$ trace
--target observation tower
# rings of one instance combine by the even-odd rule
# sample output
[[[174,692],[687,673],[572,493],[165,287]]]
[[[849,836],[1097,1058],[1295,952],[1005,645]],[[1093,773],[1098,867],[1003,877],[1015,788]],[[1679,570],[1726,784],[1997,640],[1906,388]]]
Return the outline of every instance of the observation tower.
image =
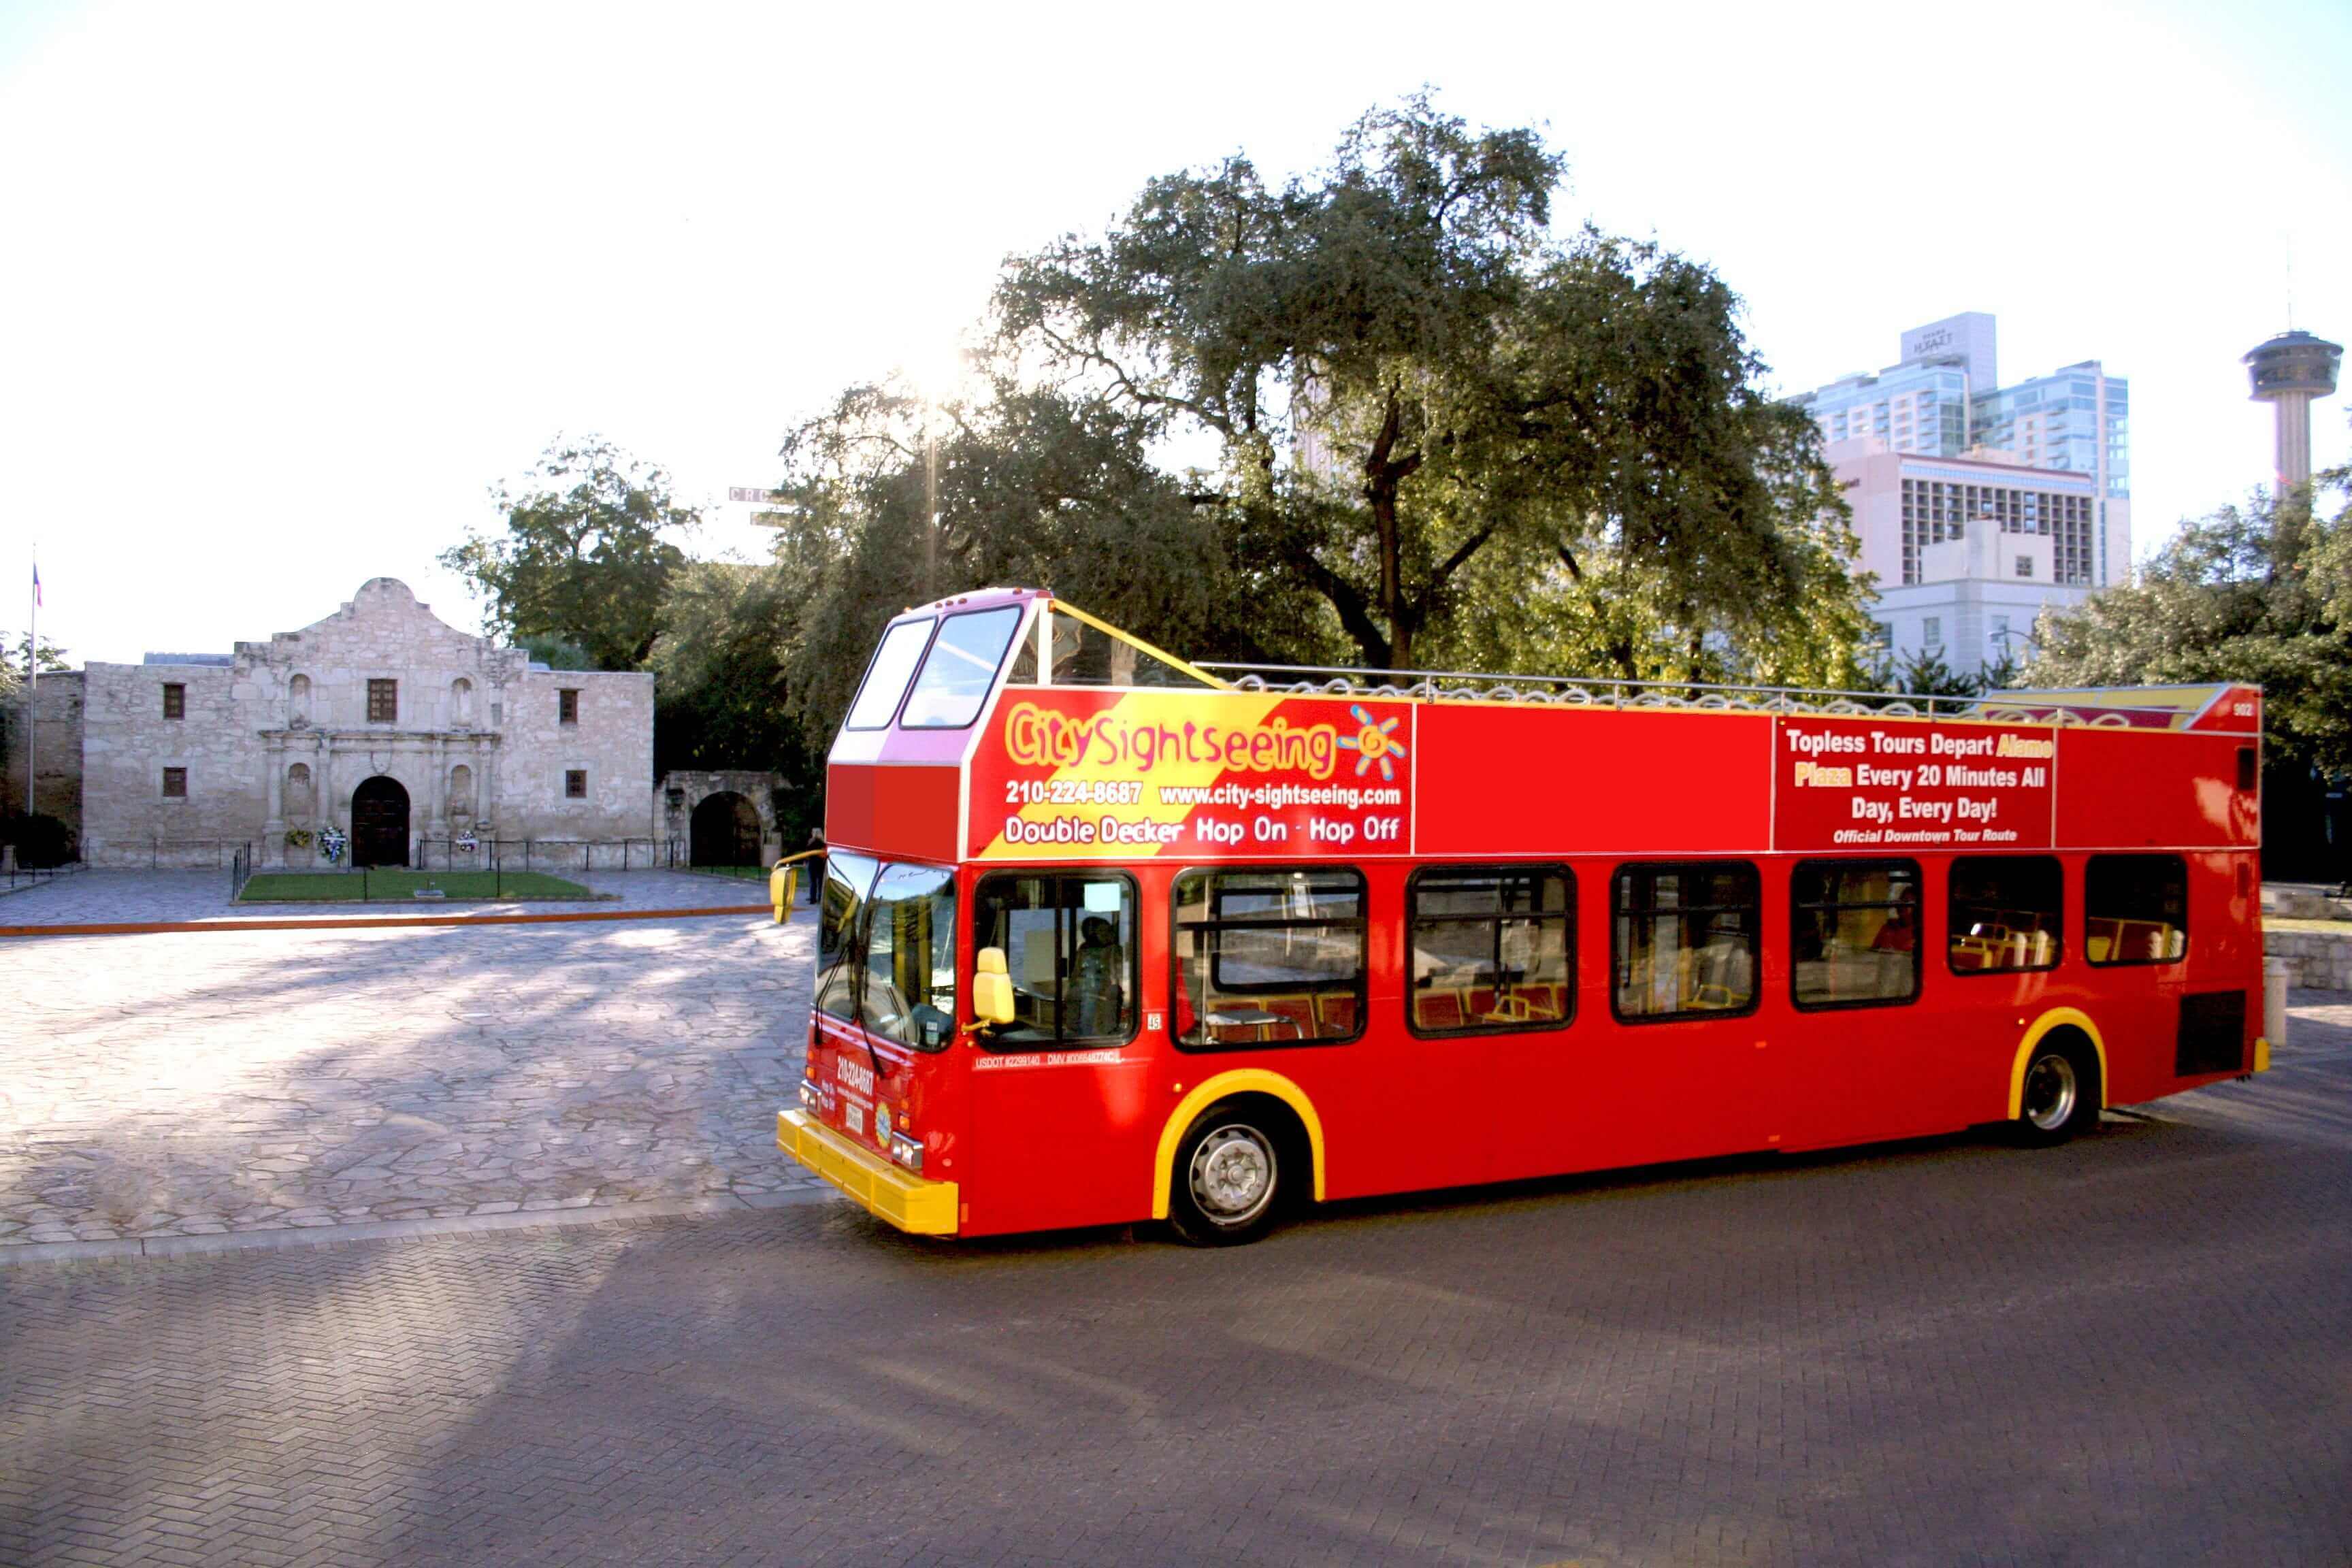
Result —
[[[2292,488],[2309,486],[2311,475],[2310,405],[2314,400],[2335,394],[2343,347],[2301,331],[2289,331],[2263,342],[2243,356],[2250,372],[2252,400],[2270,402],[2274,406],[2276,482],[2282,497]]]

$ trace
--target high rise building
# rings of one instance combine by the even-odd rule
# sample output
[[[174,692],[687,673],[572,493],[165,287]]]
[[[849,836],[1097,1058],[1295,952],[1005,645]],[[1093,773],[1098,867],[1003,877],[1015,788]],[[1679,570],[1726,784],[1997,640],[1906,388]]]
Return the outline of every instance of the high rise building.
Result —
[[[1874,438],[1891,452],[1952,458],[1969,458],[2087,476],[2093,480],[2088,563],[2091,587],[2123,582],[2129,570],[2128,383],[2093,359],[2002,388],[1998,383],[1996,318],[1986,312],[1965,312],[1902,333],[1899,362],[1874,374],[1853,374],[1790,400],[1813,415],[1826,443]],[[1916,569],[1916,551],[1906,558],[1906,570]],[[1874,553],[1865,532],[1864,558]]]
[[[2095,589],[2126,581],[2130,565],[2128,383],[2089,360],[2003,387],[1999,384],[1995,317],[1968,311],[1902,333],[1899,361],[1876,374],[1850,375],[1790,400],[1813,416],[1853,510],[1860,569],[1876,577],[1881,638],[1897,658],[1931,651],[1965,674],[2008,655],[2023,659],[2039,609],[2077,605]]]

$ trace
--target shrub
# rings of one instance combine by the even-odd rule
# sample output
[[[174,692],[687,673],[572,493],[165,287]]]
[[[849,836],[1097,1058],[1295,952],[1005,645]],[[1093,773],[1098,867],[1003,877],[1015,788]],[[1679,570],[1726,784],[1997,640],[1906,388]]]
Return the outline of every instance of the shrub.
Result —
[[[0,815],[0,842],[16,846],[17,865],[27,869],[47,868],[68,864],[75,857],[74,834],[59,818],[44,814],[28,816],[19,810]]]

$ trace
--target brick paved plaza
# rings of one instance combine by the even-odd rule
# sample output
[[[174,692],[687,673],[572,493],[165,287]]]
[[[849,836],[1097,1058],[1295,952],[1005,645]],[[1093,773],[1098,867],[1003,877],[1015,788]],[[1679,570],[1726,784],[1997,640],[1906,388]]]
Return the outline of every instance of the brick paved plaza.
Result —
[[[992,1244],[919,1244],[831,1200],[709,1215],[165,1257],[15,1262],[0,1268],[0,1563],[2337,1563],[2352,1560],[2352,994],[2303,993],[2275,1072],[2111,1118],[2098,1136],[2042,1153],[1965,1136],[1821,1157],[1725,1162],[1410,1202],[1349,1204],[1236,1253],[1196,1252],[1110,1233]],[[42,1009],[0,1021],[9,1190],[88,1225],[300,1224],[499,1204],[766,1192],[785,1180],[767,1120],[795,1068],[806,995],[807,930],[728,918],[586,926],[41,940],[5,950]]]
[[[196,1235],[771,1193],[802,1182],[774,1150],[772,1117],[799,1071],[810,969],[809,921],[779,930],[759,915],[667,921],[16,939],[6,945],[13,1006],[0,1020],[0,1245]],[[0,900],[4,922],[229,919],[223,876],[98,872]],[[705,877],[647,873],[590,878],[626,907],[694,907],[756,902],[762,889]]]

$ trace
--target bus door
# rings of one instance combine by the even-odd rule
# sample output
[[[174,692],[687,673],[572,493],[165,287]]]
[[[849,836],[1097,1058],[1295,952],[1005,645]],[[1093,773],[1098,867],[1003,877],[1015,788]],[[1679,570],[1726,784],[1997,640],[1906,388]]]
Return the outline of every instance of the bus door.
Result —
[[[2246,989],[2236,1009],[2222,1002],[2224,1015],[2260,999],[2258,989],[2231,979],[2260,965],[2245,963],[2246,907],[2229,909],[2233,879],[2227,856],[2162,853],[2113,853],[2089,855],[2084,868],[2082,958],[2090,981],[2091,998],[2083,1004],[2108,1043],[2109,1070],[2121,1083],[2107,1086],[2110,1103],[2152,1096],[2171,1089],[2173,1079],[2221,1066],[2231,1071],[2244,1059],[2223,1045],[2221,1057],[2211,1065],[2181,1059],[2185,1001],[2189,993],[2188,947],[2192,928],[2200,939],[2200,990]],[[2190,921],[2191,868],[2199,892],[2197,920]]]
[[[960,1177],[970,1184],[970,1230],[1039,1229],[1129,1221],[1150,1212],[1150,1160],[1160,1129],[1150,1124],[1149,1064],[1156,1051],[1142,1034],[1139,904],[1136,880],[1121,872],[1040,868],[986,873],[976,879],[971,948],[1001,951],[1012,983],[1015,1016],[1012,1023],[973,1032],[967,1047],[971,1136]]]
[[[1775,1129],[1778,1070],[1758,1016],[1764,973],[1763,908],[1758,868],[1745,861],[1630,863],[1617,867],[1609,880],[1606,930],[1593,932],[1583,944],[1608,990],[1591,1001],[1620,1026],[1601,1033],[1604,1048],[1578,1050],[1572,1096],[1559,1110],[1574,1126],[1566,1146],[1578,1168],[1712,1156],[1767,1147]]]
[[[1906,858],[1799,859],[1790,867],[1788,998],[1798,1020],[1773,1041],[1781,1147],[1800,1149],[1950,1131],[1969,1120],[1970,1074],[1956,1045],[1982,1025],[1953,1016],[1957,1003],[1994,1001],[1992,978],[1973,993],[1938,977],[1938,997],[1931,1006],[1921,1003],[1928,968],[1947,963],[1943,948],[1927,940],[1925,880],[1919,862]],[[2031,942],[2013,942],[2004,933],[1995,962],[2007,963],[2010,951],[2030,952]],[[1996,940],[1980,932],[1969,941],[1990,951]]]

